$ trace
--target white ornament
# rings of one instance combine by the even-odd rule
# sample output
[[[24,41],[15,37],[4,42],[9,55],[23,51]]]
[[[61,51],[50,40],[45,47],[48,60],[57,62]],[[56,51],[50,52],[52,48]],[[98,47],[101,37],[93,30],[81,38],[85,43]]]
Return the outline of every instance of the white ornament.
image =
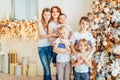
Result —
[[[115,52],[117,53],[115,54],[120,54],[120,46],[116,46],[116,48],[112,50]]]
[[[118,16],[120,16],[120,12],[114,9],[113,9],[112,22],[117,21],[115,22],[119,22],[120,21],[120,17]]]
[[[105,21],[102,19],[100,19],[100,23],[103,23]]]
[[[105,41],[104,40],[102,44],[105,46],[107,46],[107,42]]]
[[[99,72],[102,67],[100,63],[97,65],[97,71]]]
[[[110,23],[110,21],[106,21],[106,23],[104,24],[109,25]]]
[[[93,31],[94,30],[99,28],[99,26],[100,25],[96,24],[92,26]]]
[[[102,3],[103,8],[106,4],[105,2],[102,2]]]
[[[116,68],[115,67],[112,71],[112,76],[115,76],[113,77],[117,76],[118,72]]]
[[[114,48],[113,51],[115,53],[119,52],[118,51],[117,48]]]
[[[96,18],[95,17],[94,22],[98,23],[100,21],[98,20],[100,19]]]
[[[96,1],[95,4],[97,5],[101,2],[98,1]]]
[[[105,14],[101,13],[100,12],[100,17],[103,18],[104,18]]]
[[[104,8],[104,12],[108,13],[109,12],[109,8],[105,7],[107,8]]]

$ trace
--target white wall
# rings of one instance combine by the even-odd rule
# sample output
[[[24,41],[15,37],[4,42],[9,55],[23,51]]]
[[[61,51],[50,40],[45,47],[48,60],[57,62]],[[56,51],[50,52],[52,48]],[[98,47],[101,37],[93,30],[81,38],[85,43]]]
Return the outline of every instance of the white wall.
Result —
[[[36,14],[37,10],[36,7],[38,6],[36,4],[37,0],[14,0],[14,4],[15,8],[14,6],[15,16],[14,14],[15,18],[15,19],[20,20],[22,19],[27,20],[31,19],[34,20],[34,17],[37,16],[37,12]]]
[[[0,20],[3,19],[8,19],[8,21],[11,17],[12,10],[11,9],[11,0],[0,0]]]

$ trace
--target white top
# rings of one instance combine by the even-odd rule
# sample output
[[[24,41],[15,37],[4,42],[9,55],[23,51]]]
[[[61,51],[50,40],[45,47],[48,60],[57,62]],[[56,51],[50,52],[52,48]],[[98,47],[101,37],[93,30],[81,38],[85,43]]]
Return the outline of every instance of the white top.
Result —
[[[86,73],[90,70],[87,69],[90,67],[85,64],[80,64],[76,66],[75,67],[75,72],[82,73]],[[74,55],[73,54],[72,59],[77,60],[78,60],[79,55],[80,56],[83,56],[90,60],[91,57],[87,56],[89,55],[89,52],[85,52],[84,54],[79,54],[78,52],[78,55]]]
[[[48,38],[44,39],[39,39],[38,43],[38,47],[42,47],[51,46],[52,44],[48,39]],[[38,25],[38,27],[42,27],[40,28],[41,30],[43,35],[47,35],[47,33],[43,28],[43,26],[41,22],[39,22]],[[38,33],[38,35],[39,35],[39,34]]]
[[[95,39],[94,38],[90,32],[81,33],[77,31],[78,32],[73,33],[73,35],[71,37],[70,41],[74,43],[74,45],[76,40],[85,39],[91,42],[91,43],[95,43]]]
[[[65,53],[58,53],[57,56],[57,60],[55,61],[60,62],[66,62],[70,61],[70,55]],[[61,42],[60,38],[57,38],[55,42],[52,43],[56,43],[58,46],[59,42],[60,44]],[[69,46],[70,45],[70,41],[68,40],[66,40],[66,42]]]
[[[63,25],[65,25],[68,31],[72,31],[72,29],[70,25],[66,24],[60,24],[59,23],[58,28]]]
[[[56,32],[58,27],[58,25],[53,21],[51,21],[48,26],[49,27],[53,28],[53,31]]]

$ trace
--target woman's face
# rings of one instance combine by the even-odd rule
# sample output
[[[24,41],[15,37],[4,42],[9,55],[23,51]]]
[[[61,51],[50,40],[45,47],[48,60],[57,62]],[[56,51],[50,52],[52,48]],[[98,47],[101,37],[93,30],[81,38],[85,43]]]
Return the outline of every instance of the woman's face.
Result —
[[[53,8],[52,12],[52,16],[55,20],[56,17],[57,19],[60,14],[57,9],[58,8]]]
[[[45,21],[48,22],[49,21],[51,17],[51,13],[49,12],[44,12],[43,16]]]

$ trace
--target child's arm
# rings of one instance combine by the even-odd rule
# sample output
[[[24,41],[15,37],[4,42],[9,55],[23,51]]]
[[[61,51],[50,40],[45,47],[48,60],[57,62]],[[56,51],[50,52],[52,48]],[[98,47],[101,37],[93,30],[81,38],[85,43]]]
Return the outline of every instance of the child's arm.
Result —
[[[72,67],[74,67],[78,65],[83,63],[83,60],[79,59],[79,55],[75,54],[73,56],[72,54],[71,60],[72,58],[71,63],[72,61]]]
[[[71,61],[72,63],[72,67],[74,67],[78,65],[83,63],[83,60],[76,60],[72,59]]]
[[[74,43],[72,41],[70,44],[72,52],[72,53],[77,54],[77,51],[75,50]]]
[[[67,52],[68,50],[68,54],[71,54],[71,50],[69,45],[63,40],[62,39],[62,43],[65,44],[66,50]]]
[[[48,32],[49,36],[51,34],[56,34],[56,35],[54,35],[48,38],[50,40],[48,41],[54,42],[56,39],[57,35],[57,32],[54,32],[53,29],[54,28],[48,27]]]
[[[69,46],[65,43],[67,53],[70,54],[71,54],[71,51],[70,46]]]
[[[95,46],[94,48],[93,46],[89,53],[87,57],[87,58],[91,58],[92,56],[96,50]]]
[[[81,60],[83,60],[83,63],[90,67],[92,67],[91,59],[88,59],[84,57],[80,57]]]
[[[68,39],[70,39],[73,33],[72,31],[69,31]]]
[[[37,26],[38,30],[38,37],[41,39],[49,38],[50,37],[55,35],[56,34],[52,34],[46,35],[42,34],[42,30],[44,30],[42,25],[39,21],[38,24],[38,28]]]
[[[62,54],[64,53],[67,54],[65,53],[70,54],[70,51],[66,49],[60,48],[58,48],[58,44],[56,43],[54,43],[53,47],[53,51],[56,53],[62,53]]]
[[[91,37],[90,43],[91,41],[91,47],[90,54],[93,55],[96,50],[96,46],[95,39],[94,40],[93,36],[91,32],[89,36]]]

